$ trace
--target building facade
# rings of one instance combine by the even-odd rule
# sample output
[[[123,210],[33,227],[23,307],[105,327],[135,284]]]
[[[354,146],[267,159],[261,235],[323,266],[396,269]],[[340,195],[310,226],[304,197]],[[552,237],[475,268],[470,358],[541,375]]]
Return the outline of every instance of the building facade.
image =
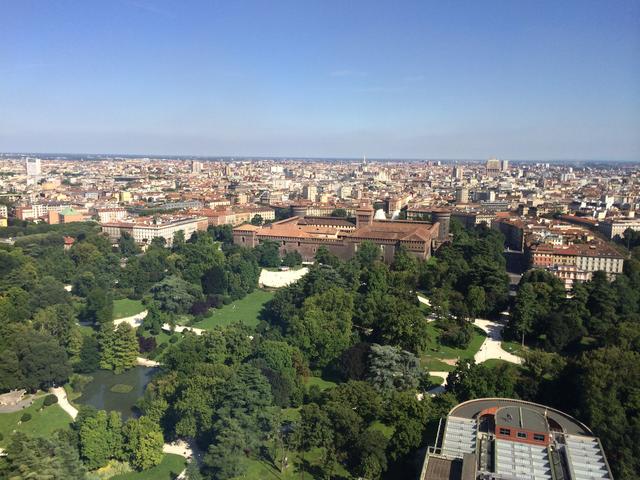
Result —
[[[374,220],[374,212],[371,207],[356,210],[356,224],[342,218],[330,217],[293,217],[261,227],[252,225],[242,225],[233,230],[234,244],[252,248],[267,240],[279,243],[281,253],[294,250],[300,253],[304,261],[313,261],[318,249],[322,246],[326,247],[330,252],[345,260],[354,256],[362,242],[371,241],[380,247],[380,259],[388,263],[392,262],[396,251],[401,246],[417,257],[425,259],[431,257],[432,245],[438,238],[439,225],[425,222]]]
[[[498,398],[486,398],[467,401],[456,406],[449,412],[443,428],[441,424],[435,446],[428,447],[420,476],[420,480],[598,480],[612,480],[612,474],[601,444],[588,427],[567,414],[547,406],[521,400]]]

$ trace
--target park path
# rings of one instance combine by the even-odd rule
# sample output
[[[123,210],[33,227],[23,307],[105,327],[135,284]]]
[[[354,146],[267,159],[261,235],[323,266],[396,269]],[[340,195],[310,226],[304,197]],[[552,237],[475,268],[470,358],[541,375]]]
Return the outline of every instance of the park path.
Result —
[[[496,359],[518,364],[523,363],[523,359],[520,357],[504,350],[501,345],[503,324],[494,321],[483,319],[476,319],[473,324],[480,328],[487,333],[487,337],[474,357],[475,362],[479,364],[491,359]],[[450,372],[430,372],[428,374],[444,378],[444,381],[439,385],[428,390],[427,393],[432,396],[444,392],[446,387],[446,378]]]
[[[52,387],[49,391],[56,396],[58,400],[58,404],[66,413],[70,415],[73,420],[75,420],[78,414],[78,410],[70,404],[68,400],[66,391],[61,387]]]
[[[418,301],[421,303],[426,305],[430,307],[431,305],[429,300],[425,297],[420,294],[417,294]]]
[[[137,357],[136,360],[138,366],[149,367],[156,367],[161,366],[161,363],[160,363],[156,361],[152,360],[142,357]]]
[[[117,319],[113,320],[113,325],[117,326],[122,323],[127,323],[134,328],[136,328],[140,326],[147,315],[149,311],[145,310],[137,314],[127,317]]]
[[[163,453],[168,454],[174,454],[182,456],[190,462],[195,461],[201,464],[202,462],[203,453],[198,449],[192,441],[186,441],[181,439],[171,443],[165,443],[163,446]],[[186,468],[176,477],[176,480],[187,480]]]
[[[287,286],[297,281],[309,272],[307,266],[296,270],[278,271],[273,271],[262,269],[259,278],[259,285],[261,286],[273,288],[279,288]]]
[[[519,364],[523,364],[523,359],[520,357],[504,350],[501,345],[502,339],[502,332],[504,325],[498,322],[484,319],[476,319],[474,322],[475,325],[483,330],[487,333],[487,337],[478,352],[475,354],[474,359],[478,364],[491,359],[496,359],[506,361],[512,363]]]
[[[147,315],[149,311],[145,310],[137,314],[127,317],[122,318],[113,320],[113,324],[117,326],[122,323],[127,323],[133,327],[133,328],[137,328],[141,326],[144,319]],[[201,335],[205,330],[199,328],[181,325],[176,325],[173,327],[170,324],[166,323],[162,325],[162,330],[170,332],[173,329],[176,333],[181,333],[184,331],[191,331],[197,335]]]

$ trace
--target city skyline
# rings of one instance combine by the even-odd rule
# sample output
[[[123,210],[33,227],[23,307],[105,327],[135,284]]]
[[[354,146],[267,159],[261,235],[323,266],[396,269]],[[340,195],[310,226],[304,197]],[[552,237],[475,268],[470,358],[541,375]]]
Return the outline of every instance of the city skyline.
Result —
[[[516,160],[613,160],[636,161],[640,159],[640,118],[638,2],[618,2],[614,10],[605,2],[540,2],[530,6],[496,1],[450,5],[410,2],[398,6],[363,3],[308,3],[303,10],[296,3],[230,5],[226,4],[122,1],[103,5],[7,3],[0,6],[2,17],[17,19],[0,32],[0,106],[0,151],[116,153],[151,155],[258,156],[336,158],[368,156],[378,158],[484,159],[493,155]]]

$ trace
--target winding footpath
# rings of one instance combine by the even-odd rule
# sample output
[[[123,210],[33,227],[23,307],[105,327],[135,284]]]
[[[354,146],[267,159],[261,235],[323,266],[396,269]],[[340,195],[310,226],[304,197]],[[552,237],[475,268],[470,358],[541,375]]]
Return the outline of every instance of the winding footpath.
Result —
[[[58,404],[74,421],[78,415],[78,411],[68,400],[66,391],[61,387],[50,388],[49,392],[53,394],[58,398]]]
[[[487,335],[478,352],[474,355],[474,359],[477,364],[493,359],[500,360],[516,364],[523,364],[522,358],[504,350],[501,345],[503,324],[493,321],[485,319],[476,319],[473,324],[483,330]],[[430,375],[436,376],[444,378],[443,382],[439,385],[427,391],[429,395],[433,396],[445,391],[447,377],[450,372],[429,372]]]

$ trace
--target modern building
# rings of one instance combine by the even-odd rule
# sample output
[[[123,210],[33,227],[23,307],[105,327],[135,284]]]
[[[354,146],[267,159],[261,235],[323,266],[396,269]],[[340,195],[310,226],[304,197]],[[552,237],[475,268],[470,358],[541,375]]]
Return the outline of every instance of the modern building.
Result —
[[[201,172],[203,167],[203,163],[200,161],[196,160],[192,160],[191,163],[191,173],[196,174],[202,173]]]
[[[499,175],[502,169],[502,165],[500,160],[494,157],[486,161],[485,168],[487,176],[495,176]]]
[[[558,410],[542,405],[521,400],[497,398],[482,398],[461,403],[450,411],[443,425],[439,427],[435,446],[428,447],[419,480],[604,480],[613,478],[602,445],[589,428],[574,418]]]
[[[313,185],[304,185],[302,195],[305,200],[308,200],[315,201],[317,196],[317,188]]]
[[[456,204],[467,204],[469,201],[469,192],[468,188],[460,187],[456,189]]]
[[[41,159],[37,158],[28,157],[26,160],[26,172],[28,177],[36,177],[36,178],[41,176]]]

